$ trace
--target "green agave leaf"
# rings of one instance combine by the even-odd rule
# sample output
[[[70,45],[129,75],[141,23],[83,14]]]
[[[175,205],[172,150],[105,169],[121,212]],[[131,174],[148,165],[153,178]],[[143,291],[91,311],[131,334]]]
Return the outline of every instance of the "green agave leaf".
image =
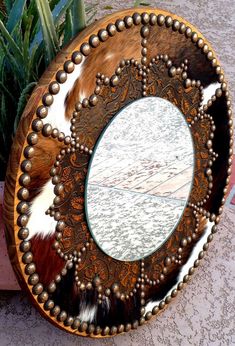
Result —
[[[21,94],[18,102],[17,111],[14,123],[14,132],[15,134],[19,121],[24,109],[30,95],[33,89],[36,85],[38,83],[34,82],[31,82],[24,88]]]
[[[0,21],[1,19],[4,23],[5,19],[5,15],[2,11],[0,7]]]
[[[40,24],[39,17],[37,9],[36,2],[34,1],[30,1],[30,2],[27,9],[25,11],[26,16],[28,17],[33,16],[32,28],[31,29],[30,41],[31,43],[33,39],[37,33],[40,29]]]
[[[10,67],[12,71],[12,74],[19,85],[21,89],[22,88],[24,81],[24,73],[23,64],[20,63],[17,59],[9,50],[9,49],[8,45],[6,45],[1,36],[0,39],[0,47],[2,51],[6,61]]]
[[[11,33],[16,26],[20,26],[26,1],[27,0],[16,0],[13,5],[9,14],[7,23],[6,24],[6,29]]]
[[[28,64],[29,76],[29,81],[38,81],[38,80],[45,69],[45,65],[43,64],[41,71],[39,71],[41,64],[43,60],[43,44],[39,45],[41,46],[34,46],[34,47],[30,55],[29,66]]]
[[[64,34],[63,45],[65,45],[72,39],[73,35],[73,25],[71,9],[68,9],[66,13],[65,23],[64,30]]]
[[[56,26],[58,25],[62,18],[66,13],[66,12],[70,7],[74,0],[60,0],[53,10],[52,13],[55,25]]]
[[[5,128],[6,120],[7,120],[6,107],[5,95],[2,93],[0,93],[0,99],[1,105],[0,103],[1,108],[0,123],[0,131],[3,143],[5,147],[6,138],[5,131],[3,129]],[[2,151],[2,148],[1,149]]]
[[[85,5],[83,0],[77,0],[73,2],[71,9],[72,18],[73,26],[73,36],[74,36],[81,31],[86,27],[86,20]]]
[[[30,53],[29,52],[29,47],[30,35],[33,18],[34,17],[30,16],[28,22],[27,21],[27,26],[25,30],[23,42],[23,46],[22,51],[23,49],[24,63],[25,75],[27,76],[25,82],[28,83],[30,76],[30,75],[32,72],[29,66],[32,59],[32,57]]]
[[[49,3],[51,11],[53,11],[53,10],[55,7],[60,1],[61,0],[49,0]]]
[[[54,8],[52,12],[53,19],[55,27],[57,27],[60,23],[62,20],[62,19],[66,14],[66,12],[71,5],[73,1],[73,0],[58,0],[53,4],[54,6]],[[43,41],[43,37],[42,30],[37,30],[37,32],[34,31],[32,36],[33,40],[31,44],[30,49],[36,44],[38,44],[38,45]],[[39,28],[39,25],[37,25],[37,28]],[[50,1],[50,5],[51,7],[51,3]]]
[[[14,97],[4,84],[1,80],[0,82],[0,87],[3,92],[14,102],[12,103],[15,103],[15,99]]]
[[[36,2],[38,12],[40,19],[44,42],[45,52],[45,58],[46,64],[49,64],[50,62],[55,56],[59,49],[59,44],[55,28],[51,11],[47,0],[35,0]]]
[[[18,61],[19,64],[23,64],[23,56],[19,48],[16,44],[15,42],[6,28],[1,20],[0,21],[0,31],[5,39],[7,43],[10,50],[11,50],[15,57]]]
[[[5,0],[4,3],[4,4],[6,8],[7,14],[11,13],[10,12],[14,1],[12,0]]]

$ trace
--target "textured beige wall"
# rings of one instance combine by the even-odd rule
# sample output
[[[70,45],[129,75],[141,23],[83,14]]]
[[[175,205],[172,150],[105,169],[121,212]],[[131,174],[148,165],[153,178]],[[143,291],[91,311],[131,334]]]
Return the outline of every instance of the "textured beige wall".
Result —
[[[206,346],[235,345],[235,259],[234,255],[235,245],[234,237],[235,223],[235,208],[227,206],[224,213],[218,232],[199,268],[188,285],[174,300],[164,312],[144,326],[133,332],[110,339],[100,340],[85,339],[73,336],[59,330],[43,319],[39,314],[29,303],[23,293],[0,292],[0,345],[67,345],[98,346],[102,345],[125,346],[173,346],[178,345],[182,346],[195,345]],[[235,70],[235,59],[233,55],[235,51],[235,0],[163,0],[161,1],[151,1],[152,6],[168,10],[181,16],[196,26],[208,38],[216,52],[225,71],[234,101],[235,91],[235,80],[233,79]],[[134,1],[123,0],[118,2],[111,0],[109,1],[100,1],[98,17],[104,16],[114,10],[104,10],[105,5],[113,5],[115,10],[131,7]]]

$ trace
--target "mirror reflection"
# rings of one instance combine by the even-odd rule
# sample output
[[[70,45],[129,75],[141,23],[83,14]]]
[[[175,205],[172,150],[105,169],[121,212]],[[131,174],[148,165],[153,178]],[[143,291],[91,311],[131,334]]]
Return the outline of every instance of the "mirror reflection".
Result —
[[[157,97],[147,97],[135,101],[124,108],[116,115],[104,130],[96,144],[90,163],[87,178],[85,196],[87,221],[91,232],[99,247],[108,255],[116,259],[124,261],[133,261],[148,256],[160,247],[166,240],[177,225],[184,210],[191,189],[194,166],[194,150],[190,130],[183,115],[178,108],[168,101]]]

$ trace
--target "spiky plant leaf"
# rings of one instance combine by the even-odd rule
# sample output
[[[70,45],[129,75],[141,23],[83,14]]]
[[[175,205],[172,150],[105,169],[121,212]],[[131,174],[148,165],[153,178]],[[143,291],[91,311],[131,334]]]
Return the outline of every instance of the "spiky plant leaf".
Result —
[[[6,41],[9,47],[15,56],[15,57],[18,61],[19,64],[22,64],[23,62],[23,57],[21,52],[19,48],[13,39],[10,34],[1,20],[0,21],[0,31],[2,34],[2,35]]]
[[[73,34],[74,36],[81,31],[86,27],[86,18],[85,5],[83,0],[75,0],[77,1],[73,1],[73,4],[71,10],[73,25]]]
[[[66,11],[70,8],[74,0],[56,0],[54,4],[53,2],[54,8],[52,12],[52,15],[55,27],[56,28],[60,23],[65,16],[66,15]],[[36,44],[39,45],[43,42],[43,37],[42,30],[38,30],[38,31],[33,33],[32,38],[34,38],[31,44],[31,50]],[[39,27],[39,20],[36,26]],[[57,34],[58,37],[60,37],[60,35]],[[50,4],[51,6],[51,1]]]
[[[8,16],[10,12],[13,4],[14,0],[5,0],[4,3]]]
[[[16,26],[20,26],[26,1],[27,0],[16,0],[13,5],[9,14],[8,19],[6,24],[6,28],[9,32],[10,33],[13,31]]]
[[[65,22],[64,30],[64,34],[63,45],[65,45],[70,41],[73,36],[73,23],[71,9],[68,9],[66,13]]]
[[[52,61],[56,54],[59,50],[59,41],[56,32],[55,26],[53,20],[52,14],[47,0],[35,0],[36,2],[37,8],[41,23],[41,27],[43,35],[45,51],[45,60],[47,66],[51,61]]]
[[[23,90],[18,101],[16,117],[15,116],[14,127],[14,134],[16,130],[21,116],[28,100],[34,87],[35,87],[37,83],[36,82],[32,82],[28,84]]]

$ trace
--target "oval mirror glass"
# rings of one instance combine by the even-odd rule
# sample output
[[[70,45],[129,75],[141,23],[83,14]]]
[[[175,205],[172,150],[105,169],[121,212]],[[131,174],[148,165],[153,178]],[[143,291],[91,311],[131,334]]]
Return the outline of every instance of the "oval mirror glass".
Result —
[[[99,247],[108,255],[116,259],[124,261],[132,261],[141,259],[153,253],[163,244],[177,226],[186,205],[190,192],[193,178],[194,164],[194,149],[190,130],[184,116],[177,107],[168,101],[157,97],[147,97],[135,101],[124,108],[116,115],[100,135],[93,152],[88,171],[85,194],[86,214],[88,224],[91,232]]]

